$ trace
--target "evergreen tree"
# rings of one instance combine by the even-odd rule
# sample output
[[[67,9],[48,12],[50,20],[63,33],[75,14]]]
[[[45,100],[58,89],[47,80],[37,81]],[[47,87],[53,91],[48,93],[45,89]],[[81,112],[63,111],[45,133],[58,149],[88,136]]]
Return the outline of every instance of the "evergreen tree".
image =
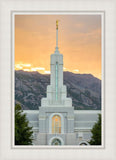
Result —
[[[101,145],[101,114],[99,114],[98,120],[96,124],[95,122],[95,125],[93,127],[91,131],[92,132],[92,136],[90,142],[89,141],[90,145]]]
[[[26,118],[26,114],[23,114],[23,112],[21,106],[18,104],[16,104],[15,107],[15,145],[32,145],[32,139],[33,141],[32,133],[33,135],[32,127],[29,127],[29,123],[27,119]]]

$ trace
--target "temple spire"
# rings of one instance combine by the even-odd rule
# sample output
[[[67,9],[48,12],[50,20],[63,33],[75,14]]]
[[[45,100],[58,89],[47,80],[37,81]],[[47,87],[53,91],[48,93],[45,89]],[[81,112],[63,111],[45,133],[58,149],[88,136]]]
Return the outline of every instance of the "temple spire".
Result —
[[[55,54],[61,54],[59,53],[58,44],[58,20],[56,20],[56,43]]]
[[[56,20],[56,47],[58,47],[58,20]]]

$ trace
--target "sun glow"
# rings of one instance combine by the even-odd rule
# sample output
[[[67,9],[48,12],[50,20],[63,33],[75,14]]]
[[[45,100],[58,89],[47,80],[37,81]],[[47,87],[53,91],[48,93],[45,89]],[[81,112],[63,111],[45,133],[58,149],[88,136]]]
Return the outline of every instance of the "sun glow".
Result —
[[[41,74],[50,74],[51,73],[49,69],[45,67],[40,67],[42,66],[38,67],[33,65],[28,63],[29,64],[19,63],[17,64],[15,64],[15,70],[22,70],[28,72],[39,72]],[[63,71],[66,72],[66,71],[71,72],[77,74],[91,74],[91,72],[84,72],[78,69],[71,69],[73,70],[63,67]],[[100,78],[101,75],[98,75],[99,79],[101,79],[101,76]]]
[[[21,70],[29,72],[38,72],[42,74],[50,74],[51,73],[50,70],[46,69],[45,67],[41,67],[33,66],[34,65],[27,63],[29,64],[19,63],[17,64],[15,64],[15,70]],[[63,71],[67,71],[75,73],[79,72],[79,70],[77,69],[71,70],[67,68],[66,69],[64,66]]]
[[[19,63],[20,64],[15,64],[15,70],[21,70],[29,72],[35,72],[33,71],[37,72],[36,71],[42,74],[50,74],[50,71],[47,70],[43,67],[36,67],[31,64],[27,64]]]
[[[55,23],[56,19],[60,19],[59,29],[58,34],[58,45],[60,53],[62,53],[64,58],[64,65],[63,71],[67,71],[72,72],[76,74],[88,73],[93,75],[101,79],[101,36],[101,16],[99,15],[42,15],[16,15],[15,18],[15,66],[16,70],[35,71],[39,72],[43,74],[50,74],[50,56],[55,49],[56,42]]]
[[[74,69],[73,71],[74,73],[78,73],[80,71],[78,69]]]

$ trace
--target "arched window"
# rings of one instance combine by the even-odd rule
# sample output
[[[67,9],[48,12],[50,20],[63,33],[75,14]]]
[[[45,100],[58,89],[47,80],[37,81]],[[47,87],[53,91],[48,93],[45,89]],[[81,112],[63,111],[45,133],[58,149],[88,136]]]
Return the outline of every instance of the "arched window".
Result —
[[[52,132],[53,134],[57,133],[61,133],[61,117],[58,115],[54,115],[52,118]]]
[[[86,143],[82,143],[79,145],[88,145]]]
[[[55,138],[55,140],[54,138],[51,144],[52,145],[61,145],[61,141],[59,139]]]
[[[86,141],[82,141],[78,144],[81,145],[91,145]]]

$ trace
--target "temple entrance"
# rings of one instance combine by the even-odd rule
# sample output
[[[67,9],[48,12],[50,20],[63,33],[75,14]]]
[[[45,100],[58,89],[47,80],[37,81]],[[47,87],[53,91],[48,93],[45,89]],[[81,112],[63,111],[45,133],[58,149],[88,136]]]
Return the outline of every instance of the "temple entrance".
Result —
[[[82,143],[79,145],[88,145],[86,143]]]
[[[57,138],[53,139],[53,140],[51,144],[52,145],[61,145],[61,141]]]

